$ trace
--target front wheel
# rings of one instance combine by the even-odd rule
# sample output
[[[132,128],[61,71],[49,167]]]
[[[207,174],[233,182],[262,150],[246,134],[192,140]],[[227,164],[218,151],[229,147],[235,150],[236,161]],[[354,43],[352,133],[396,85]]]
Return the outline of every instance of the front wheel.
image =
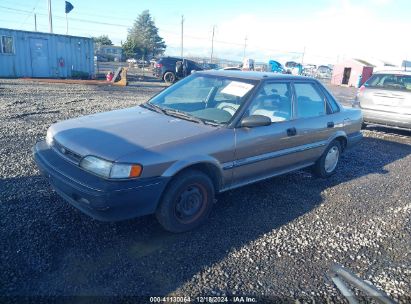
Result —
[[[166,230],[177,233],[187,231],[195,228],[203,223],[207,218],[211,210],[214,200],[214,187],[212,182],[208,176],[201,172],[196,170],[189,170],[178,175],[170,182],[164,194],[161,202],[156,212],[156,216],[158,221]]]
[[[318,177],[325,178],[335,174],[340,158],[342,150],[340,142],[337,140],[333,140],[326,149],[321,157],[315,163],[312,168],[313,173]]]

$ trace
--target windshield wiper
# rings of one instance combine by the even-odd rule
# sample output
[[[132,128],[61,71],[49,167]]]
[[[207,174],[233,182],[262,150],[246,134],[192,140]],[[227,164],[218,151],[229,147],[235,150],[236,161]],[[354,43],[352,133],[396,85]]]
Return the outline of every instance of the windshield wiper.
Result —
[[[163,108],[151,103],[147,102],[148,103],[140,104],[140,106],[141,106],[148,109],[164,114],[191,121],[203,124],[206,124],[215,126],[219,126],[220,124],[214,121],[200,118],[178,110],[177,109]]]
[[[168,109],[161,109],[163,110],[165,114],[179,118],[199,123],[204,124],[204,122],[203,120],[199,118],[189,114],[185,112],[180,111],[175,109],[171,109],[167,108]]]
[[[203,123],[206,124],[216,126],[220,126],[221,124],[217,122],[212,120],[202,119]]]
[[[148,102],[146,103],[140,104],[140,106],[157,112],[160,113],[164,114],[165,113],[164,109],[154,104]]]

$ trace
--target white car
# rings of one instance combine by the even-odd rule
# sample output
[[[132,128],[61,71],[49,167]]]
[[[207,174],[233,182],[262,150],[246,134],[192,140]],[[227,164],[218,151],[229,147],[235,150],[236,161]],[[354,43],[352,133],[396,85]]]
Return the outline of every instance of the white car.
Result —
[[[130,58],[126,60],[128,63],[133,63],[133,64],[137,63],[137,60],[133,58]]]

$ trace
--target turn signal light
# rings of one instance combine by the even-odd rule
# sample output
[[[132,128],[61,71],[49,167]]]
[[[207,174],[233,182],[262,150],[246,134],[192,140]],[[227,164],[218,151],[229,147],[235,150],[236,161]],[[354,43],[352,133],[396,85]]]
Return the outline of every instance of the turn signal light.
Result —
[[[141,175],[142,171],[142,166],[138,165],[132,165],[130,171],[129,177],[131,178],[132,177],[139,177]]]

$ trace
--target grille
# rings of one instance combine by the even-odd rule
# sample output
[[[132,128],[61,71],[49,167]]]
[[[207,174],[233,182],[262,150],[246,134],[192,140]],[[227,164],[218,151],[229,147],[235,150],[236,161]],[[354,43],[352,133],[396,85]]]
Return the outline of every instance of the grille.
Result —
[[[78,164],[80,163],[82,157],[78,154],[65,147],[59,143],[55,140],[53,142],[53,148],[57,153],[70,161],[75,163]]]

